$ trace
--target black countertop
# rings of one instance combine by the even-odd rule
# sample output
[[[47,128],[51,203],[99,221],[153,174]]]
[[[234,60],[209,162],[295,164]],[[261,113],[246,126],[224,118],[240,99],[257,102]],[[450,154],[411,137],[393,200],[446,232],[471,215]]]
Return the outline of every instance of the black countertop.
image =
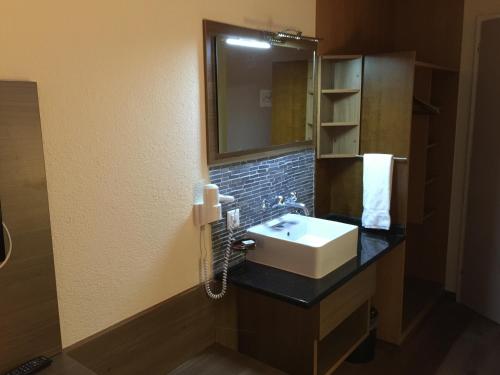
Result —
[[[228,278],[229,282],[235,285],[268,295],[302,307],[310,307],[319,302],[390,251],[405,239],[404,228],[392,228],[388,231],[364,229],[360,226],[358,244],[358,255],[347,263],[320,279],[314,279],[249,261],[245,261],[230,268]],[[359,220],[332,215],[328,215],[327,219],[339,221],[359,226]]]

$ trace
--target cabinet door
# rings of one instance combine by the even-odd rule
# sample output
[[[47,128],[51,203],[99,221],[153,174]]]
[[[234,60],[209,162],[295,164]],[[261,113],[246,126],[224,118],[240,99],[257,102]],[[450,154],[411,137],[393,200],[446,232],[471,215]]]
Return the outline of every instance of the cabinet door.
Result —
[[[45,171],[36,83],[28,82],[8,82],[0,81],[0,194],[2,214],[2,220],[6,223],[12,238],[12,255],[0,272],[0,374],[32,357],[40,355],[53,355],[61,350],[60,334],[49,213]],[[5,246],[9,245],[5,239]]]

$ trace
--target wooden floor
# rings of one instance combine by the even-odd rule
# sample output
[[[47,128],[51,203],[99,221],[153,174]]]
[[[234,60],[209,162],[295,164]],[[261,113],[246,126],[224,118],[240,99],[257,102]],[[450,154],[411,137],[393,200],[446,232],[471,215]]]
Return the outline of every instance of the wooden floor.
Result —
[[[213,345],[202,353],[194,358],[188,361],[168,374],[173,375],[257,375],[261,374],[270,375],[284,375],[284,373],[241,354],[218,345]]]
[[[85,367],[75,360],[63,353],[58,355],[54,357],[51,366],[41,371],[36,374],[43,375],[96,375],[95,373]]]
[[[456,303],[451,298],[444,298],[435,306],[430,314],[400,348],[379,341],[375,360],[367,364],[361,365],[345,363],[336,371],[334,375],[434,375],[500,375],[500,326],[481,317],[465,307]],[[180,375],[234,375],[283,374],[245,356],[219,346],[214,346],[170,373]]]
[[[369,364],[359,365],[344,363],[334,375],[377,375],[381,374],[394,375],[423,375],[481,375],[500,374],[500,327],[476,314],[464,306],[456,303],[448,297],[438,302],[429,315],[421,324],[414,333],[410,335],[401,347],[392,346],[379,341],[375,360]],[[488,358],[491,364],[485,365],[480,359]],[[460,357],[460,361],[455,360]]]

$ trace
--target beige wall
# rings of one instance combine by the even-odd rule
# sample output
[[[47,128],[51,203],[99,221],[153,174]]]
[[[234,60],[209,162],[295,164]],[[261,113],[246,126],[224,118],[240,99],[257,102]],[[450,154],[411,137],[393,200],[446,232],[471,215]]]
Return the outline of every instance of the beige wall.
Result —
[[[458,263],[461,246],[461,232],[462,212],[464,196],[465,180],[465,173],[467,158],[466,154],[470,111],[473,74],[474,52],[476,33],[476,24],[478,16],[484,16],[500,14],[500,0],[465,0],[460,81],[455,156],[451,214],[449,241],[448,263],[447,272],[447,288],[451,290],[457,290]]]
[[[198,232],[192,223],[191,210],[193,185],[207,175],[205,152],[203,76],[202,67],[202,19],[206,18],[255,28],[280,29],[294,26],[310,36],[315,30],[315,0],[181,0],[105,0],[70,1],[56,0],[2,0],[0,4],[0,78],[38,81],[52,222],[63,344],[67,346],[198,283]]]

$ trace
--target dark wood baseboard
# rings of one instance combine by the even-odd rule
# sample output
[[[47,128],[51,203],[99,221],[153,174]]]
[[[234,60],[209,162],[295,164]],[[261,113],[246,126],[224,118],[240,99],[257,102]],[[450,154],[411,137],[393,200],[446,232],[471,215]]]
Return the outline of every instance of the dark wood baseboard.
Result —
[[[170,371],[215,343],[215,303],[209,300],[201,286],[197,286],[140,313],[103,331],[67,348],[64,352],[99,375],[104,374],[114,375],[161,374],[166,374]]]
[[[217,344],[215,344],[172,371],[169,375],[286,375],[285,373],[271,367],[252,358]]]

